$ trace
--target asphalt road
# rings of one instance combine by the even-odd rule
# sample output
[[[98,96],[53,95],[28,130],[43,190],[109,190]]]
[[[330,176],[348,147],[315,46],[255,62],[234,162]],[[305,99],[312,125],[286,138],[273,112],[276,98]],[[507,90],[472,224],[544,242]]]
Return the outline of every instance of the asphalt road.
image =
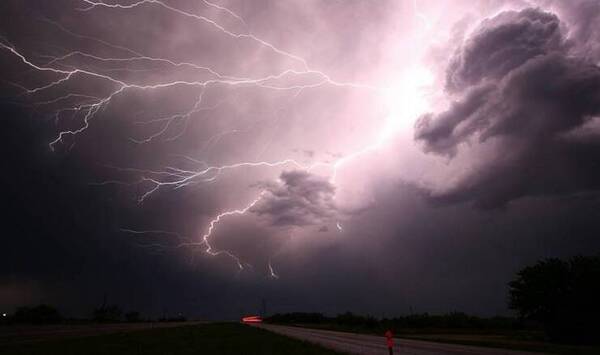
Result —
[[[202,322],[149,322],[145,323],[128,323],[106,324],[68,325],[27,326],[12,326],[0,327],[0,346],[26,343],[44,340],[81,337],[131,331],[159,328],[168,328],[201,323]]]
[[[387,354],[386,342],[384,336],[379,336],[351,333],[295,327],[266,324],[260,324],[256,326],[273,332],[320,345],[324,347],[343,352],[354,354]],[[473,354],[484,355],[522,355],[541,354],[519,351],[450,344],[395,338],[394,354],[427,355],[442,355],[447,354],[460,355]]]

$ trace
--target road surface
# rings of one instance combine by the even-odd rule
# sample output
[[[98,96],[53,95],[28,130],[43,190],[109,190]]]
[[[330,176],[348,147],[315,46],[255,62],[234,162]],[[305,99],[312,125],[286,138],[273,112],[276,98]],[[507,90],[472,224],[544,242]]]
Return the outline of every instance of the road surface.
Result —
[[[320,345],[324,347],[343,352],[354,354],[365,354],[369,355],[382,354],[387,354],[386,342],[384,336],[379,336],[314,329],[266,324],[255,325],[256,326],[273,332]],[[488,348],[482,347],[460,345],[395,338],[394,354],[405,355],[443,355],[447,354],[458,355],[524,355],[541,354],[521,351]]]
[[[44,340],[53,339],[71,338],[107,334],[157,328],[166,328],[199,324],[203,322],[147,322],[143,323],[127,323],[105,324],[67,325],[24,326],[12,326],[0,327],[0,347],[8,345],[20,344]]]

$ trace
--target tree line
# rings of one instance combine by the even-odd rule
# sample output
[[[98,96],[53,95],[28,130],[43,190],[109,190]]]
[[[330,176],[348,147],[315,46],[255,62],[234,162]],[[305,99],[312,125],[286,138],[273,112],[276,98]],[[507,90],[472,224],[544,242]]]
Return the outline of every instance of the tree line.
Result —
[[[367,316],[359,315],[349,312],[330,317],[320,313],[310,313],[297,312],[293,313],[277,314],[267,317],[265,321],[281,324],[330,325],[336,325],[342,328],[358,330],[370,330],[374,333],[381,333],[382,330],[391,329],[415,329],[432,328],[477,329],[521,329],[525,327],[525,323],[514,317],[504,317],[500,316],[487,318],[469,315],[461,312],[454,312],[437,315],[426,313],[413,314],[409,315],[390,318],[377,318],[373,316]]]
[[[80,321],[87,322],[106,323],[129,322],[141,322],[150,321],[150,319],[144,319],[139,311],[129,311],[125,312],[117,305],[103,305],[93,309],[89,318],[81,319],[70,319],[63,316],[55,306],[44,304],[34,306],[26,306],[20,307],[12,314],[4,315],[0,321],[0,324],[32,324],[36,325],[55,324]],[[181,313],[176,316],[164,316],[157,319],[160,322],[182,322],[187,320]]]
[[[377,333],[381,333],[387,329],[395,329],[397,333],[407,332],[416,329],[432,328],[486,330],[506,330],[539,329],[544,331],[548,340],[565,343],[590,344],[600,343],[600,255],[595,256],[578,256],[565,260],[550,258],[542,260],[517,272],[514,278],[508,285],[508,305],[515,313],[516,317],[494,317],[488,318],[473,316],[458,312],[436,315],[426,313],[409,315],[392,318],[380,318],[357,315],[349,312],[331,317],[318,313],[305,313],[301,312],[271,315],[265,321],[283,324],[299,324]]]

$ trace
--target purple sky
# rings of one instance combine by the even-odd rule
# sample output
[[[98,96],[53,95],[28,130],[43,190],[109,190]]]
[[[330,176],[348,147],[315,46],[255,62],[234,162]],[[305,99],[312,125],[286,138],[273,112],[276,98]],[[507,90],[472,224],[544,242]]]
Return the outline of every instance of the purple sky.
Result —
[[[193,316],[224,318],[255,311],[264,297],[272,311],[356,312],[392,316],[414,311],[443,312],[456,310],[485,315],[506,313],[506,285],[516,270],[543,257],[599,252],[600,124],[600,3],[593,0],[553,1],[458,0],[334,1],[63,0],[28,2],[8,0],[0,4],[0,104],[4,125],[1,142],[6,157],[2,177],[6,198],[4,236],[9,256],[0,261],[0,306],[9,311],[25,303],[47,302],[60,305],[67,314],[81,315],[102,301],[103,293],[113,302],[150,314],[181,311]]]

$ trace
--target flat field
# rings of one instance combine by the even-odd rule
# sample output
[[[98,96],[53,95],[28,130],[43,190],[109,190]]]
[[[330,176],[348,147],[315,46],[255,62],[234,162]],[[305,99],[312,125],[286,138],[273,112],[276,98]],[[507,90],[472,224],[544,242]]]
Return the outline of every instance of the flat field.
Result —
[[[323,355],[340,354],[321,347],[242,324],[232,323],[213,323],[206,324],[123,332],[114,334],[70,338],[52,338],[44,340],[17,344],[10,344],[0,345],[0,354],[5,355],[127,355],[142,355],[233,354],[282,354],[291,355],[312,354]]]

